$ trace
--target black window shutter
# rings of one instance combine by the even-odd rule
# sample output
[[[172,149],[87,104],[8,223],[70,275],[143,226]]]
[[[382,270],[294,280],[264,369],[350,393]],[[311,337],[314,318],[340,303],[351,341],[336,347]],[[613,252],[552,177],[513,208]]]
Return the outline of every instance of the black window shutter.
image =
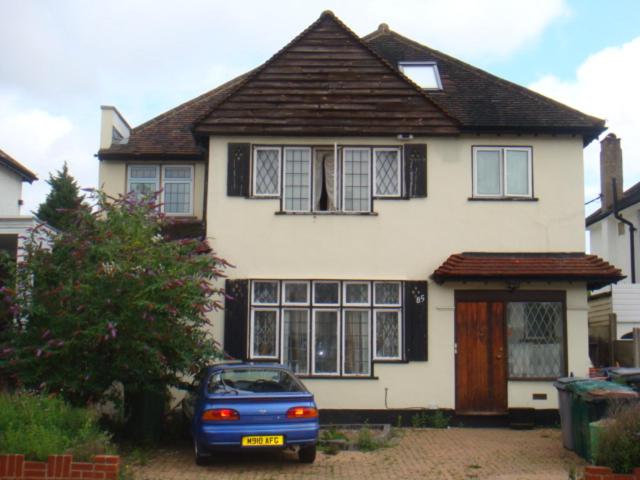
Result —
[[[407,281],[404,285],[404,321],[405,359],[409,361],[427,361],[428,357],[427,334],[428,336],[428,286],[426,281]]]
[[[231,357],[244,360],[247,358],[248,310],[249,280],[231,280],[227,279],[225,283],[225,292],[227,296],[225,300],[224,350]]]
[[[248,197],[250,194],[250,163],[251,147],[249,143],[228,143],[228,150],[227,188],[227,196],[239,196]]]
[[[404,193],[406,198],[427,197],[427,144],[406,144],[404,147]]]

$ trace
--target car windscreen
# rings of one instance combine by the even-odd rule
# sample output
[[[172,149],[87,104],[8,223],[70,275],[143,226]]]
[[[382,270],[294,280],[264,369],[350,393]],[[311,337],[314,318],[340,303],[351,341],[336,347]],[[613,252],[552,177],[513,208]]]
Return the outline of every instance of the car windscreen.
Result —
[[[265,393],[302,392],[307,391],[304,387],[295,377],[285,370],[269,368],[248,368],[246,369],[235,368],[231,369],[225,369],[212,373],[209,379],[208,386],[208,392],[215,394],[225,393],[240,394]]]

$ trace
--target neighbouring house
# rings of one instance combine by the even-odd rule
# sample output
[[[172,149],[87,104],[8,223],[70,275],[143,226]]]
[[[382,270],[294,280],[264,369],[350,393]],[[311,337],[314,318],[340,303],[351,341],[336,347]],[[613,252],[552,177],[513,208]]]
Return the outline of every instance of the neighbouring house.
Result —
[[[620,138],[611,133],[601,141],[600,167],[601,187],[601,207],[586,218],[586,227],[589,234],[591,252],[620,267],[626,278],[616,285],[611,285],[597,291],[589,297],[589,322],[595,336],[606,337],[610,328],[613,328],[612,336],[619,339],[632,333],[633,328],[640,328],[640,284],[637,277],[640,272],[638,233],[640,226],[640,181],[623,192],[623,158]],[[609,316],[612,312],[616,314],[616,321],[609,325]]]
[[[214,249],[237,266],[228,272],[226,310],[212,314],[214,332],[230,357],[261,362],[284,362],[304,378],[327,418],[358,414],[409,418],[414,408],[447,409],[461,415],[494,415],[506,419],[508,413],[535,412],[540,418],[558,408],[553,379],[569,374],[586,375],[590,364],[588,355],[587,292],[620,281],[622,272],[596,256],[584,254],[583,148],[606,130],[603,122],[397,34],[385,24],[360,39],[330,11],[324,14],[264,64],[131,130],[115,108],[103,107],[100,184],[111,195],[162,190],[164,213],[180,218],[187,233],[201,231],[214,242]]]
[[[3,193],[0,197],[0,250],[9,252],[13,257],[17,256],[19,245],[29,228],[35,226],[35,222],[32,216],[21,215],[22,197],[22,186],[23,182],[31,183],[37,179],[37,175],[0,149],[0,189]]]

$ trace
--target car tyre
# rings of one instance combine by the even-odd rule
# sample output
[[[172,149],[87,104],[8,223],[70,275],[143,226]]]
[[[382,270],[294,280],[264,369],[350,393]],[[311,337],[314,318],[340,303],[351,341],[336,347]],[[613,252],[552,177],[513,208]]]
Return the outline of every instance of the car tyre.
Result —
[[[201,449],[197,441],[197,440],[194,439],[193,443],[194,447],[194,458],[196,465],[201,466],[205,466],[209,464],[210,459],[210,455],[204,454],[203,454]]]
[[[300,462],[303,463],[309,463],[309,464],[314,462],[316,457],[316,445],[306,447],[302,447],[299,449],[298,456]]]

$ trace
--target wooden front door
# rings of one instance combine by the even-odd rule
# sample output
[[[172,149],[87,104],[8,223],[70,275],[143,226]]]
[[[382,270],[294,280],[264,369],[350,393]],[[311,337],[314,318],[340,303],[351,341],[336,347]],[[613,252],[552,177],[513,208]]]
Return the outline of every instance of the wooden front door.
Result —
[[[502,414],[507,413],[507,373],[505,311],[503,302],[487,301],[458,301],[455,308],[456,374],[456,414],[477,414],[481,415]]]

